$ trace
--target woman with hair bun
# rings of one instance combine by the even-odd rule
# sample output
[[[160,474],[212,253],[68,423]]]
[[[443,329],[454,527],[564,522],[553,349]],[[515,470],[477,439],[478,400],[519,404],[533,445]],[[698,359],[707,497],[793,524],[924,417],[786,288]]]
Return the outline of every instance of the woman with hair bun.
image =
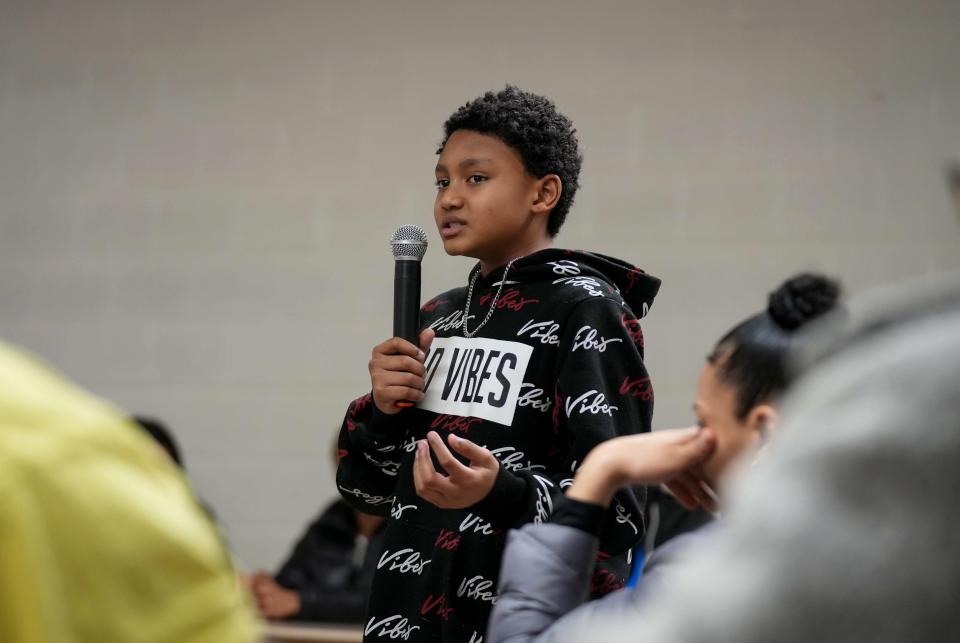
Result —
[[[597,446],[581,464],[563,502],[545,525],[529,525],[510,533],[502,565],[499,596],[490,621],[487,643],[547,643],[569,627],[589,627],[634,612],[659,575],[699,540],[698,532],[683,533],[657,549],[647,560],[638,588],[615,592],[600,600],[585,604],[590,585],[599,581],[589,577],[595,558],[606,553],[596,551],[601,521],[616,491],[627,485],[663,485],[688,510],[700,506],[716,512],[716,494],[738,462],[754,459],[778,424],[778,401],[790,383],[789,361],[801,331],[812,321],[838,309],[840,287],[836,281],[819,274],[800,274],[789,279],[769,296],[767,308],[736,325],[715,344],[699,376],[694,408],[698,426],[615,438]]]
[[[765,442],[778,421],[777,402],[788,386],[790,379],[788,360],[797,341],[797,334],[805,325],[837,307],[840,289],[836,281],[821,275],[804,273],[789,279],[770,295],[767,309],[741,322],[720,339],[708,357],[700,375],[694,409],[700,427],[715,438],[715,448],[702,466],[704,481],[714,487],[740,456],[753,452]],[[667,485],[680,496],[685,489],[683,485]],[[688,507],[694,499],[688,496],[677,498]]]

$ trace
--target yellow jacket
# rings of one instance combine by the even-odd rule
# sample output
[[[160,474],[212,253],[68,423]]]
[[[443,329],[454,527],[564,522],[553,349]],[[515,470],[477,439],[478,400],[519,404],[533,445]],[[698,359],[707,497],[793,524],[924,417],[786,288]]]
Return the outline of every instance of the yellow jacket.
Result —
[[[232,567],[214,525],[197,503],[185,478],[151,439],[133,426],[122,412],[73,385],[25,355],[0,342],[0,641],[14,643],[135,643],[250,642],[257,636],[255,621],[236,582]]]

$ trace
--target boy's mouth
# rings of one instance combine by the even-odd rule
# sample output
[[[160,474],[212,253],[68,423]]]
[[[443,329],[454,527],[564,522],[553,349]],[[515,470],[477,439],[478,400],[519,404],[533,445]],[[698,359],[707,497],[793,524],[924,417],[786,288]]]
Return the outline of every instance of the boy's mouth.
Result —
[[[451,238],[459,234],[465,226],[465,223],[457,219],[451,218],[442,221],[440,232],[443,239]]]

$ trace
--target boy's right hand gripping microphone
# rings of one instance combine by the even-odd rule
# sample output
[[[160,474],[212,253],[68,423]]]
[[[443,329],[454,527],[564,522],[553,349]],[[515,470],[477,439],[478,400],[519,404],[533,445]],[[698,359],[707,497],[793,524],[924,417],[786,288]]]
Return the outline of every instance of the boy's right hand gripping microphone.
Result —
[[[393,335],[406,340],[417,346],[419,339],[419,318],[421,273],[420,264],[428,246],[426,234],[420,227],[413,225],[403,225],[394,232],[390,242],[391,249],[395,262],[393,330]],[[414,406],[414,402],[404,400],[394,403],[398,408],[408,408]]]

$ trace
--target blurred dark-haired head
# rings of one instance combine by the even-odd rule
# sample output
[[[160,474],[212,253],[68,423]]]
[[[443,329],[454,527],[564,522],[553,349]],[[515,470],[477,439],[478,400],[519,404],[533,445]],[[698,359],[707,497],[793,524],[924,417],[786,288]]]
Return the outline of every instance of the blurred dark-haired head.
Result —
[[[139,415],[135,415],[131,418],[159,444],[175,463],[181,468],[183,468],[183,464],[179,448],[169,429],[161,421],[148,417]]]
[[[805,273],[791,278],[769,295],[767,309],[741,322],[720,339],[707,361],[718,368],[719,376],[736,390],[736,415],[741,419],[745,418],[750,409],[760,403],[770,401],[785,390],[789,380],[787,359],[795,341],[796,331],[813,320],[824,315],[835,307],[840,293],[840,286],[836,281],[821,275]]]
[[[713,484],[726,471],[732,461],[762,445],[779,418],[775,403],[790,383],[790,359],[799,340],[800,331],[813,321],[836,309],[841,287],[835,280],[816,274],[801,274],[789,279],[769,296],[767,309],[752,316],[737,325],[720,339],[709,356],[700,377],[694,408],[700,425],[711,429],[717,436],[717,446],[712,456],[704,465],[705,478]]]

